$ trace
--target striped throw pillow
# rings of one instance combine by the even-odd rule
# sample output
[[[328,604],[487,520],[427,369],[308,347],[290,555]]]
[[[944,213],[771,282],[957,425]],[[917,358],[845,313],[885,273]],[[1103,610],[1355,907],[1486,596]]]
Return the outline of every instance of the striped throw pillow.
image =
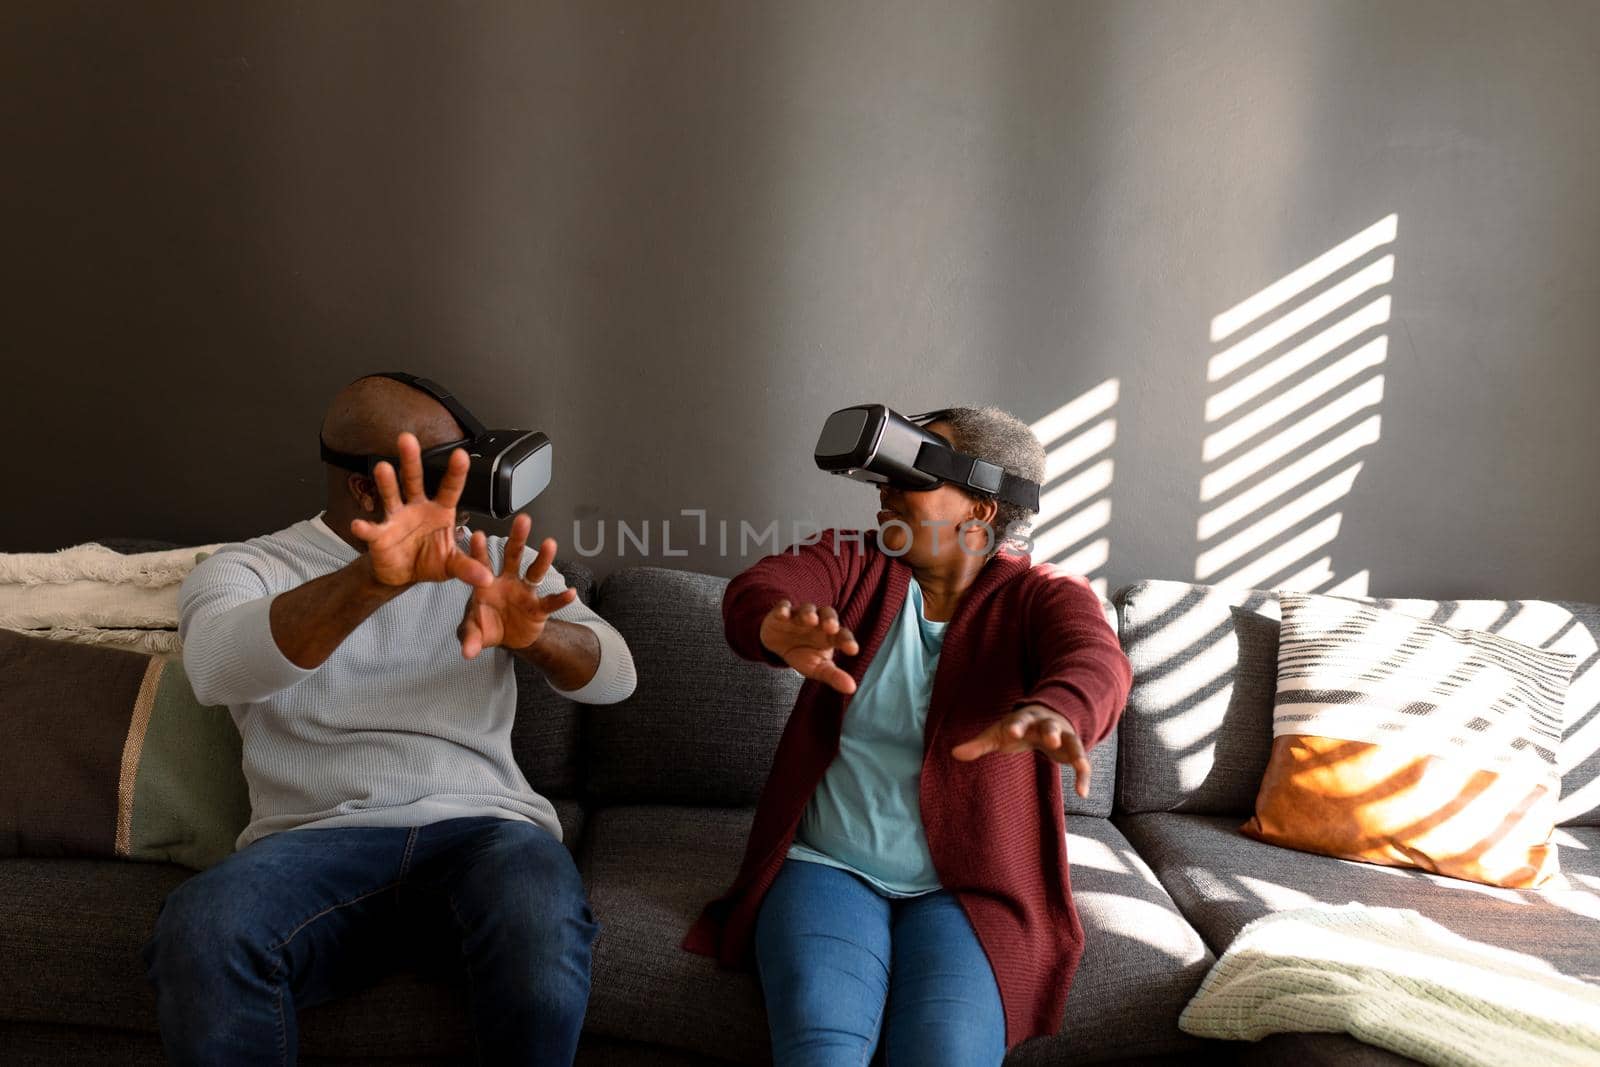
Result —
[[[1284,593],[1279,596],[1282,614],[1271,756],[1256,799],[1255,815],[1241,828],[1247,835],[1285,847],[1385,865],[1415,868],[1499,886],[1531,888],[1547,882],[1559,869],[1555,845],[1550,842],[1561,786],[1557,760],[1566,688],[1576,661],[1570,655],[1534,648],[1490,633],[1458,629],[1334,597]]]
[[[226,708],[199,705],[178,659],[0,632],[0,856],[75,856],[170,861],[201,870],[228,856],[249,818],[248,789],[241,769],[241,740]]]

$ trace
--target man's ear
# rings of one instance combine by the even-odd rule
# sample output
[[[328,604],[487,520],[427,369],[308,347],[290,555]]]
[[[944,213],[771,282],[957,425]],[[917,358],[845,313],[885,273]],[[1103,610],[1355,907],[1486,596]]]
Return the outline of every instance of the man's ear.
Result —
[[[352,473],[347,476],[346,487],[358,510],[364,514],[376,514],[382,509],[375,482],[367,475]]]

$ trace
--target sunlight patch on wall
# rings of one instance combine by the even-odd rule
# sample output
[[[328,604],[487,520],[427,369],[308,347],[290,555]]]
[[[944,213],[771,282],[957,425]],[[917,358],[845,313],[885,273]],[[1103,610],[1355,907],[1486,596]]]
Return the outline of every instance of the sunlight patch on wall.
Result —
[[[1054,563],[1068,572],[1085,576],[1102,597],[1106,596],[1106,569],[1110,556],[1109,526],[1111,514],[1110,494],[1114,465],[1109,453],[1116,439],[1115,408],[1119,398],[1120,380],[1110,377],[1032,424],[1031,428],[1046,449],[1046,468],[1040,496],[1040,509],[1032,530],[1034,561]]]
[[[1200,497],[1203,510],[1197,524],[1196,580],[1230,586],[1367,595],[1370,575],[1364,568],[1338,574],[1333,553],[1344,518],[1339,503],[1351,494],[1369,453],[1379,440],[1392,298],[1385,290],[1394,281],[1397,216],[1391,214],[1316,256],[1212,319],[1209,340],[1224,345],[1209,357]]]

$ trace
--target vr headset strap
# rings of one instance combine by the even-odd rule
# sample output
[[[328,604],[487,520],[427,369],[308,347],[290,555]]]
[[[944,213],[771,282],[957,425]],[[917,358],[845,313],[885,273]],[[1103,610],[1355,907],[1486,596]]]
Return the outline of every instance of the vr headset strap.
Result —
[[[918,470],[958,486],[1024,507],[1033,512],[1038,512],[1039,488],[1037,483],[1014,476],[998,466],[946,447],[927,442],[921,446],[914,464]]]
[[[417,389],[433,397],[448,410],[465,432],[464,444],[485,434],[486,428],[454,396],[434,381],[404,372],[379,372],[370,376],[387,378]],[[378,457],[341,452],[331,448],[319,439],[321,461],[357,473],[368,473],[371,465]]]
[[[373,376],[388,378],[410,386],[426,393],[436,399],[446,408],[462,427],[467,438],[472,439],[483,435],[486,429],[452,394],[434,381],[404,372],[383,372]]]

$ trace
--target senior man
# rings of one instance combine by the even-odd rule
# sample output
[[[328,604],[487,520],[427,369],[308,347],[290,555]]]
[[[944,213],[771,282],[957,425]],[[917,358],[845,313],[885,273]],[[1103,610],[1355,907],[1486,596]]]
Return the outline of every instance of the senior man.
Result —
[[[526,549],[531,520],[519,513],[506,540],[459,529],[457,510],[469,460],[458,448],[431,499],[425,490],[421,451],[463,439],[464,431],[441,401],[402,381],[372,375],[341,390],[323,422],[323,445],[337,453],[399,457],[361,474],[328,465],[326,510],[284,530],[221,549],[192,572],[180,594],[184,663],[201,702],[228,705],[241,734],[252,816],[232,857],[180,885],[166,900],[145,953],[167,1054],[175,1063],[288,1064],[296,1057],[296,1011],[362,987],[400,965],[456,980],[466,991],[477,1060],[496,1063],[571,1064],[588,999],[591,946],[598,930],[550,802],[532,789],[514,761],[510,742],[516,702],[513,654],[534,665],[555,689],[577,702],[601,704],[624,700],[635,686],[632,659],[621,635],[581,604],[552,565],[555,542]]]

